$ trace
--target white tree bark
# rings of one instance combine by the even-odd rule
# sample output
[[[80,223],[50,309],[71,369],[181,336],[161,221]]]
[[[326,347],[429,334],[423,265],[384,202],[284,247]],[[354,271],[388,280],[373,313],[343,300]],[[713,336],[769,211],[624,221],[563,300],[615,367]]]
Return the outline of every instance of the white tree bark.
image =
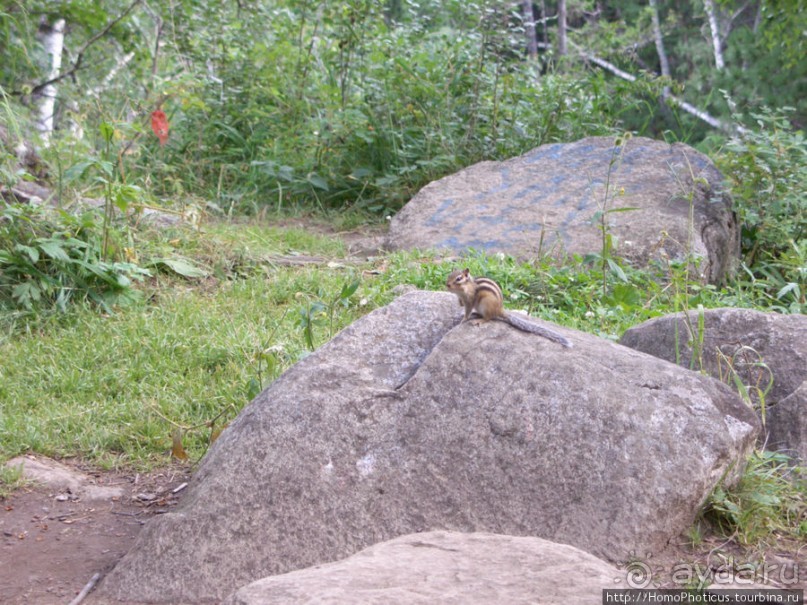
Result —
[[[661,74],[663,77],[670,78],[671,74],[669,63],[664,46],[659,14],[657,0],[649,0],[649,4],[652,10],[651,14],[655,41],[657,52],[659,59]],[[669,87],[664,87],[664,91],[665,95],[669,93]]]
[[[707,14],[711,34],[715,63],[716,69],[722,70],[725,66],[721,44],[718,16],[713,0],[703,0],[705,10]]]
[[[64,42],[65,19],[59,19],[51,26],[44,21],[40,23],[38,35],[45,51],[50,59],[50,66],[49,79],[55,78],[60,74]],[[41,137],[43,145],[47,146],[54,129],[54,112],[58,89],[55,84],[49,84],[41,90],[37,101],[38,109],[38,117],[36,125]]]
[[[679,98],[669,93],[667,93],[662,96],[666,100],[715,128],[731,133],[735,133],[745,134],[749,130],[739,125],[732,125],[723,121]],[[625,80],[632,82],[636,81],[636,76],[622,70],[613,64],[594,55],[581,50],[579,55],[586,60],[597,65],[602,68]]]
[[[114,79],[121,70],[128,65],[135,56],[135,52],[130,52],[125,55],[118,57],[116,63],[103,79],[99,85],[91,89],[88,94],[95,97],[100,97],[111,84]]]

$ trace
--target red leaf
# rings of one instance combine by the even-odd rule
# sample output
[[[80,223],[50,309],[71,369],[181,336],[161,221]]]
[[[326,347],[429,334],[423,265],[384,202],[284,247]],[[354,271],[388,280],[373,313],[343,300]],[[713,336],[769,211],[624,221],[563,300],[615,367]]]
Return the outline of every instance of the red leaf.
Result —
[[[165,144],[168,138],[169,125],[166,114],[161,110],[154,110],[151,115],[151,125],[153,131],[158,138],[161,145]]]

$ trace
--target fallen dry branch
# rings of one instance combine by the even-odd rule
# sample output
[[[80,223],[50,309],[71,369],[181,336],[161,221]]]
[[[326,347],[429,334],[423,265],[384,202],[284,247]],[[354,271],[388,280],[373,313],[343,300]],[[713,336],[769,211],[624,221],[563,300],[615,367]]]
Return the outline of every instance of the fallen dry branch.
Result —
[[[79,605],[86,597],[100,579],[102,575],[99,573],[95,573],[82,590],[70,603],[69,605]]]

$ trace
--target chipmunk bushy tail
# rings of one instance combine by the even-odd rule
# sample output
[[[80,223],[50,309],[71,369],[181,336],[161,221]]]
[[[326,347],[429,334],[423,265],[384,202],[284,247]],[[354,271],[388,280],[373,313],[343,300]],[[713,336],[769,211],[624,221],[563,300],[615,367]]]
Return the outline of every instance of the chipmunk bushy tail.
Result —
[[[515,314],[507,313],[496,319],[503,321],[520,330],[541,336],[556,343],[560,344],[567,348],[572,348],[572,343],[562,335],[554,331],[527,320]]]

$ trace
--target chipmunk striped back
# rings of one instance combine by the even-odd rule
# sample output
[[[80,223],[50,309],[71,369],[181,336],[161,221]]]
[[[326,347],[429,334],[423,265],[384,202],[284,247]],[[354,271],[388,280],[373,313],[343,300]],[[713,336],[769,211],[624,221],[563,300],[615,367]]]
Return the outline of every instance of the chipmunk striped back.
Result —
[[[467,321],[474,312],[482,316],[485,321],[501,317],[504,313],[503,306],[503,298],[501,290],[497,283],[491,279],[482,277],[474,279],[467,268],[463,270],[455,270],[449,276],[446,284],[448,289],[456,294],[461,306],[465,306],[465,314],[464,321]]]
[[[563,336],[554,331],[504,311],[502,290],[494,280],[485,277],[473,278],[467,268],[463,270],[455,270],[449,275],[446,284],[448,290],[455,293],[459,300],[460,306],[464,306],[465,312],[463,322],[468,321],[473,313],[480,315],[483,321],[496,320],[504,321],[517,329],[544,337],[565,347],[572,347],[572,343]]]

